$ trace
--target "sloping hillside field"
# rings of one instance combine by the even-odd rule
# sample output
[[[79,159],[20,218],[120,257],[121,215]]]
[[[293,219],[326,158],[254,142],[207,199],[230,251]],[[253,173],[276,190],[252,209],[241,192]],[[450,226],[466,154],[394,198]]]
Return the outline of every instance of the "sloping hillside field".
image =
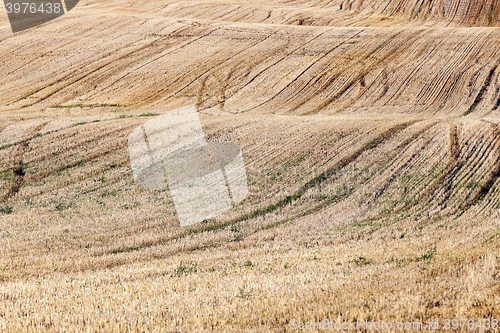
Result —
[[[500,9],[499,0],[331,0],[178,1],[82,0],[70,12],[44,24],[13,34],[3,2],[0,9],[0,332],[275,332],[311,331],[378,331],[418,331],[495,331],[500,321]],[[247,176],[241,204],[229,186],[230,210],[184,227],[176,210],[180,196],[171,189],[139,187],[129,151],[131,132],[146,133],[165,113],[194,105],[207,142],[231,142],[239,147]],[[152,137],[141,138],[150,148]]]

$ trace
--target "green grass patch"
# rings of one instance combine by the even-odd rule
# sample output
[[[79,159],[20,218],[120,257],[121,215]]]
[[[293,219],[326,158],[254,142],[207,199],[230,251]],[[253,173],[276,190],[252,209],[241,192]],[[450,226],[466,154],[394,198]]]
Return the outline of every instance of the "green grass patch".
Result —
[[[213,95],[208,94],[206,95],[199,95],[201,96],[195,95],[183,95],[180,97],[195,98],[201,99],[204,98],[210,98],[215,96]]]
[[[487,243],[491,241],[497,237],[500,236],[500,231],[496,233],[489,237],[488,238],[485,242]]]
[[[123,114],[119,116],[120,119],[131,118],[134,116],[132,115],[127,115]]]
[[[14,210],[12,206],[4,206],[0,208],[0,213],[3,214],[11,214],[15,211]]]
[[[423,255],[416,258],[415,257],[415,261],[427,261],[432,260],[435,256],[437,252],[436,246],[435,246],[429,250],[424,254]]]
[[[431,13],[431,9],[430,9],[425,13],[423,21],[425,22],[428,18]]]
[[[68,106],[63,105],[61,106],[52,106],[49,108],[56,109],[66,109],[77,108],[81,108],[84,106],[80,105],[66,105]]]
[[[180,277],[193,273],[197,273],[198,271],[198,265],[194,263],[190,262],[184,263],[181,261],[176,270],[175,270],[173,275],[179,277]]]
[[[366,265],[374,264],[374,261],[370,259],[364,258],[366,257],[359,256],[359,257],[352,260],[354,263],[361,266]]]
[[[116,104],[93,104],[87,105],[80,104],[76,105],[66,105],[52,106],[48,108],[57,109],[66,109],[77,108],[81,108],[90,107],[88,108],[95,107],[99,108],[110,107],[117,107],[120,105]]]
[[[68,203],[61,202],[56,204],[55,209],[58,211],[63,211],[71,208],[74,207],[74,203],[70,202],[71,203]]]
[[[253,289],[251,290],[246,290],[246,283],[245,281],[243,285],[240,289],[239,287],[239,295],[237,295],[237,297],[242,298],[248,298],[252,296]]]
[[[140,206],[140,203],[138,202],[133,202],[135,203],[128,205],[130,204],[127,204],[123,205],[123,208],[128,210],[131,209],[135,208]]]
[[[99,104],[97,105],[90,105],[90,107],[96,107],[100,108],[109,107],[117,107],[120,105],[116,104]]]
[[[245,267],[252,267],[255,265],[249,260],[248,260],[242,265]]]
[[[111,196],[116,197],[118,193],[117,189],[112,191],[103,191],[100,196],[103,198]]]

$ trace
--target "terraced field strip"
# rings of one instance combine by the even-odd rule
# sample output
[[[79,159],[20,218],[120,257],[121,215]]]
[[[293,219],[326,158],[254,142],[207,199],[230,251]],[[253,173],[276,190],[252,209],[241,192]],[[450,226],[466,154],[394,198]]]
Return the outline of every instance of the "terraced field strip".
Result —
[[[497,0],[478,1],[470,0],[451,0],[426,1],[412,0],[408,1],[384,0],[375,2],[370,0],[296,1],[279,0],[275,1],[252,1],[251,3],[238,1],[219,1],[215,2],[202,0],[191,1],[187,2],[171,0],[160,4],[153,2],[137,1],[127,7],[121,6],[119,1],[111,1],[105,4],[94,4],[89,10],[97,15],[105,13],[113,13],[125,15],[138,15],[150,17],[170,17],[200,21],[232,22],[311,26],[389,26],[394,24],[447,26],[484,27],[491,26],[496,27],[500,25],[500,8]]]
[[[55,106],[82,105],[115,105],[125,108],[156,106],[169,109],[195,102],[201,110],[216,106],[225,111],[235,112],[304,114],[327,113],[421,113],[441,115],[495,116],[499,113],[500,87],[498,64],[500,53],[497,47],[500,37],[496,29],[435,28],[409,27],[399,29],[379,28],[348,28],[280,26],[266,25],[254,27],[239,23],[204,23],[195,24],[167,19],[164,23],[125,16],[116,16],[105,22],[103,18],[101,29],[82,36],[73,19],[61,22],[65,27],[54,40],[52,53],[33,51],[27,59],[22,56],[27,48],[44,50],[46,42],[25,39],[27,34],[5,40],[4,52],[11,55],[3,65],[8,69],[2,80],[0,102],[12,108],[40,111]],[[74,53],[73,49],[86,47],[86,53]],[[34,87],[30,82],[44,82]],[[107,40],[97,45],[96,40]],[[130,22],[126,30],[120,29]]]

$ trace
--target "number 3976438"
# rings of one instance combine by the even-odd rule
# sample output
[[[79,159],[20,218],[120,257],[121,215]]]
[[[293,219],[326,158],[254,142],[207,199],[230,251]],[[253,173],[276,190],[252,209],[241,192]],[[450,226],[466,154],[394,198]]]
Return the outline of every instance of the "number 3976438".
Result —
[[[53,13],[57,14],[62,13],[61,3],[49,3],[51,2],[43,3],[45,2],[39,3],[18,3],[20,2],[11,3],[7,2],[5,5],[8,14],[14,13],[17,14],[35,14],[39,13],[44,14],[44,13],[49,14]]]
[[[78,4],[79,0],[4,0],[5,7],[13,33],[19,32],[45,24],[64,15]]]

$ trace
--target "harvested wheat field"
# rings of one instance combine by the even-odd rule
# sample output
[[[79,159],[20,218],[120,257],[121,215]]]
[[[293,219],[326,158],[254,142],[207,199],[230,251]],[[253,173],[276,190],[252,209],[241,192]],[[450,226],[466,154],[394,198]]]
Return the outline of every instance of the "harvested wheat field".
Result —
[[[0,20],[0,322],[1,332],[264,332],[325,331],[316,322],[330,325],[331,331],[497,331],[500,314],[500,18],[500,0],[273,0],[111,1],[81,0],[71,12],[45,24],[13,34],[2,2]],[[195,104],[207,142],[230,141],[241,147],[247,175],[248,195],[241,204],[213,218],[181,228],[170,190],[147,190],[135,184],[128,146],[130,132],[160,114]],[[393,327],[350,326],[361,321],[392,323]]]

